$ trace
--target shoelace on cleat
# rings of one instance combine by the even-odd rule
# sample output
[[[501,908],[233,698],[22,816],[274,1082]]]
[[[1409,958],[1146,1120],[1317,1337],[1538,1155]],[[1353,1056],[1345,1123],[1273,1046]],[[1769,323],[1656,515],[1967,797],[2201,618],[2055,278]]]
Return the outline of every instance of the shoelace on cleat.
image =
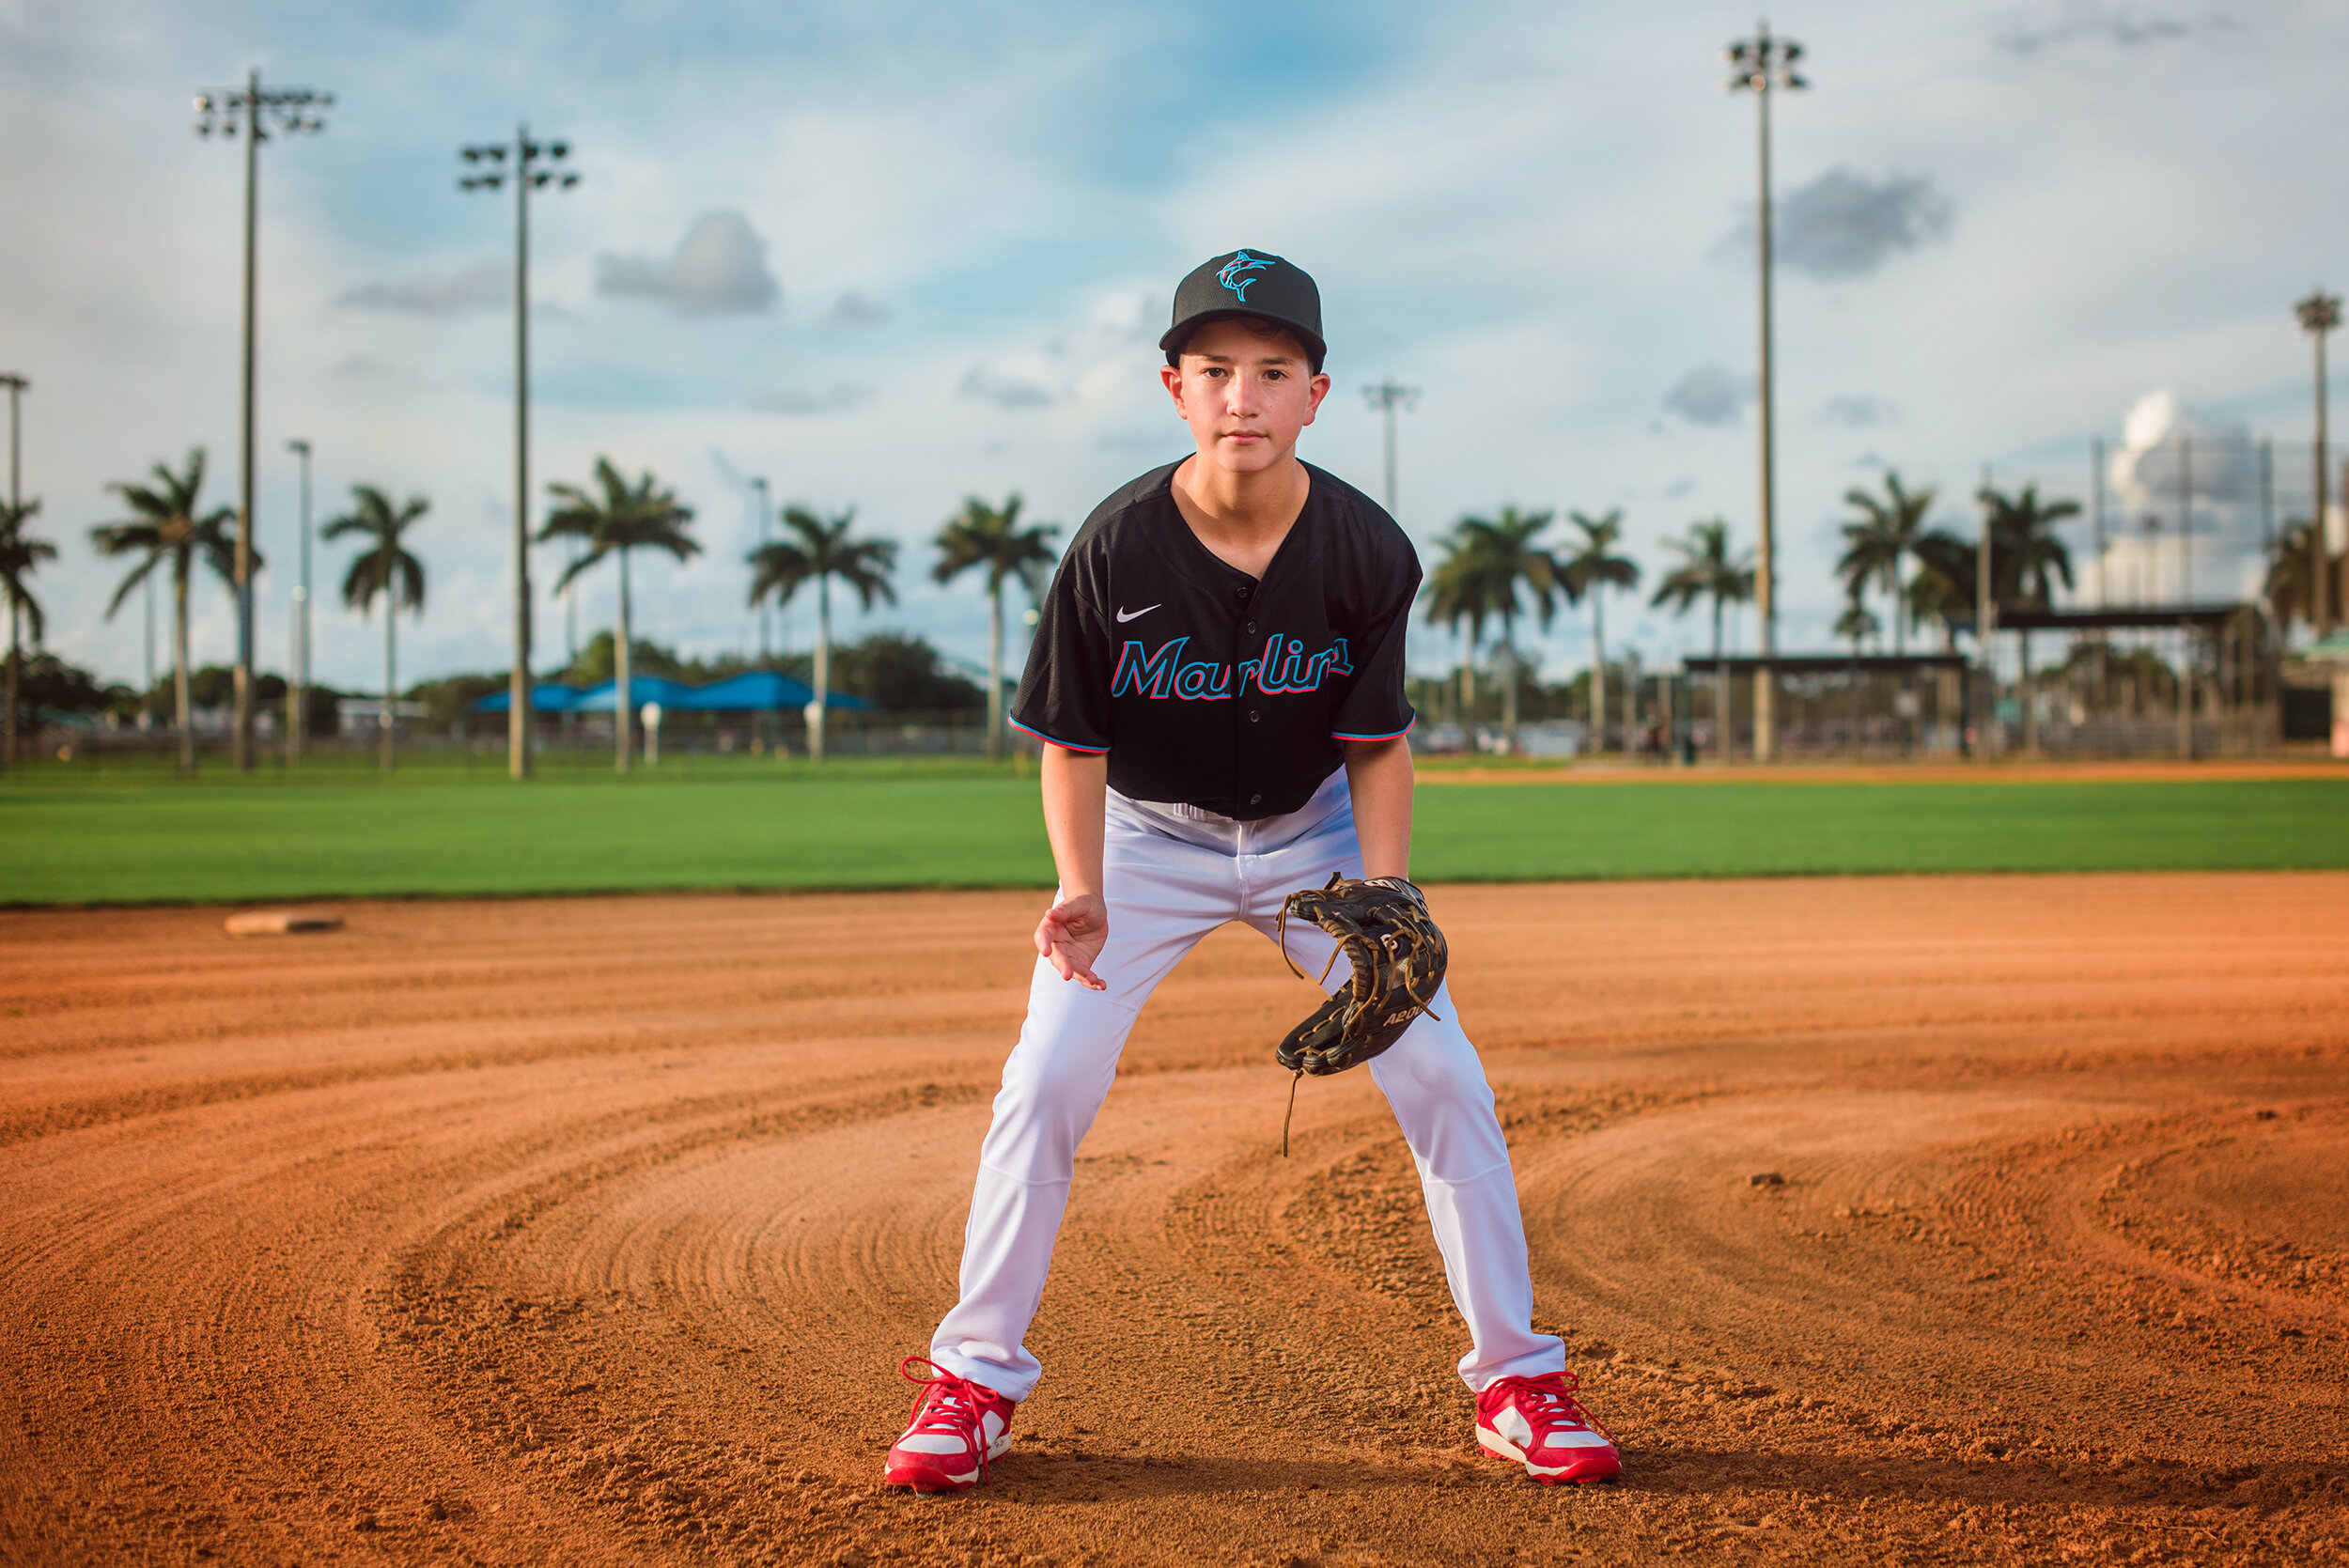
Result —
[[[900,1364],[900,1375],[920,1389],[909,1416],[909,1432],[932,1433],[961,1437],[976,1451],[983,1478],[988,1471],[989,1446],[983,1428],[984,1410],[972,1384],[925,1357],[908,1356]],[[930,1376],[917,1376],[911,1369],[917,1365],[929,1368]]]
[[[1613,1443],[1612,1434],[1578,1403],[1579,1381],[1573,1373],[1561,1372],[1541,1376],[1512,1379],[1519,1392],[1521,1408],[1535,1430],[1537,1447],[1543,1442],[1544,1434],[1549,1430],[1581,1428],[1595,1431]]]

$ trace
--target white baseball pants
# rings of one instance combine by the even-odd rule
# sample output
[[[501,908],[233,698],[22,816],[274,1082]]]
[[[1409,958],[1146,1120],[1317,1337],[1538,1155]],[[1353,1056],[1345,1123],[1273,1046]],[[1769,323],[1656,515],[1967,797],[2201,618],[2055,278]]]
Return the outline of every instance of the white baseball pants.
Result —
[[[1109,988],[1095,993],[1037,961],[1025,1026],[1007,1062],[980,1157],[960,1271],[960,1300],[937,1328],[929,1353],[938,1365],[1019,1401],[1033,1392],[1042,1367],[1022,1343],[1043,1291],[1080,1145],[1105,1099],[1132,1022],[1156,986],[1207,932],[1237,919],[1270,937],[1287,893],[1362,873],[1349,795],[1343,768],[1297,814],[1243,823],[1193,808],[1109,797],[1104,877],[1111,933],[1094,970]],[[1366,1066],[1392,1107],[1414,1157],[1452,1295],[1472,1341],[1457,1370],[1473,1391],[1501,1377],[1563,1371],[1562,1342],[1533,1331],[1527,1249],[1507,1146],[1481,1065],[1444,988],[1395,1045]],[[1317,974],[1335,942],[1315,925],[1289,923],[1287,945],[1302,970]]]

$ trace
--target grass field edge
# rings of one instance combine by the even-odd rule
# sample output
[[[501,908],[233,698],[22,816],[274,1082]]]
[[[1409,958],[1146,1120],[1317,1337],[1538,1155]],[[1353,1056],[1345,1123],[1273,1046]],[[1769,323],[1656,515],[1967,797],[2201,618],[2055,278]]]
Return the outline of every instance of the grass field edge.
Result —
[[[475,902],[677,896],[761,896],[1051,892],[1055,881],[890,881],[866,882],[632,884],[527,889],[444,890],[393,889],[357,892],[257,893],[232,897],[206,896],[45,901],[0,897],[0,913],[60,912],[159,909],[245,908],[257,905],[340,906],[368,903]],[[1743,882],[1981,877],[2061,878],[2187,875],[2335,876],[2349,872],[2349,862],[2337,865],[2193,862],[2061,868],[2017,864],[1929,867],[1828,867],[1766,870],[1657,872],[1635,874],[1442,876],[1423,879],[1423,887],[1560,886],[1629,883]]]

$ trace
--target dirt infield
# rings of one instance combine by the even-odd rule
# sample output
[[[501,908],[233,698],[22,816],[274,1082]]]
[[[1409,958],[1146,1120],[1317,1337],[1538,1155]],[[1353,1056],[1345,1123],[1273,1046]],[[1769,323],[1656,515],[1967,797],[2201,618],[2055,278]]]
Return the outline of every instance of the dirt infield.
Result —
[[[876,1484],[909,1395],[893,1372],[949,1301],[975,1145],[1021,1002],[1034,894],[777,896],[347,905],[340,933],[231,941],[217,910],[0,914],[0,1559],[11,1562],[817,1562],[820,1563],[2279,1562],[2349,1560],[2349,875],[2221,875],[1441,888],[1462,1016],[1483,1047],[1516,1145],[1540,1302],[1626,1453],[1623,1485],[1549,1492],[1477,1455],[1452,1360],[1462,1349],[1404,1152],[1365,1075],[1304,1086],[1292,1160],[1275,1153],[1284,1090],[1268,1044],[1311,996],[1246,932],[1212,939],[1147,1010],[1083,1163],[1034,1342],[1049,1368],[989,1484],[963,1499],[919,1500]]]

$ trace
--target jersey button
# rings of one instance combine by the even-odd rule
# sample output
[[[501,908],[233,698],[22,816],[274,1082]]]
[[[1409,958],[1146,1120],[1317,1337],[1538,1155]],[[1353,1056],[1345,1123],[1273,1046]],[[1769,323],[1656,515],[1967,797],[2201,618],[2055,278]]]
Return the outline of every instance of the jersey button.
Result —
[[[1249,717],[1251,723],[1260,722],[1260,712],[1256,710],[1251,710]]]
[[[1250,801],[1252,805],[1260,803],[1263,798],[1260,794],[1251,795]]]
[[[1257,628],[1256,624],[1252,622],[1246,625],[1246,633],[1252,638],[1257,632]]]

